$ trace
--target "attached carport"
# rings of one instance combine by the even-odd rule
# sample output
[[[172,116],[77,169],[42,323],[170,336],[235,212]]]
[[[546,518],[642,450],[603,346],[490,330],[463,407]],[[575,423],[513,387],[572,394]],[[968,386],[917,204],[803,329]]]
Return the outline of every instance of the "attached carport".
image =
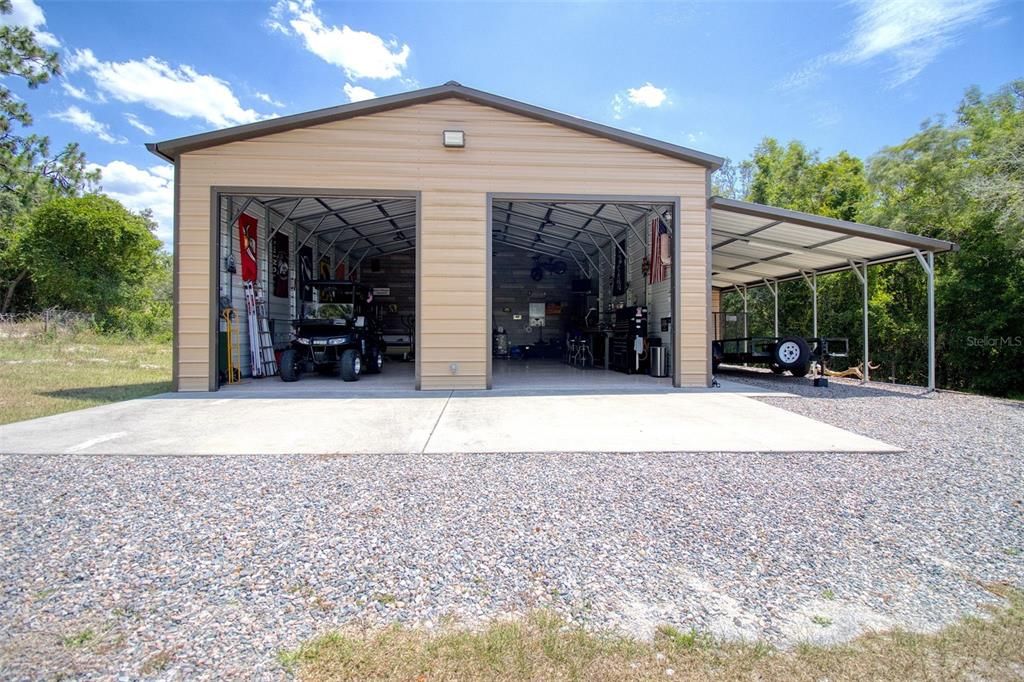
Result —
[[[850,270],[855,273],[862,286],[864,367],[863,372],[864,382],[869,381],[868,267],[913,258],[919,262],[927,278],[928,304],[928,389],[935,390],[935,338],[934,255],[938,253],[959,250],[955,243],[874,226],[835,219],[753,203],[712,196],[708,201],[712,250],[712,286],[722,293],[737,292],[743,301],[745,326],[749,288],[768,287],[774,298],[774,335],[779,336],[778,287],[779,282],[803,280],[810,289],[813,314],[813,336],[818,337],[818,276]]]

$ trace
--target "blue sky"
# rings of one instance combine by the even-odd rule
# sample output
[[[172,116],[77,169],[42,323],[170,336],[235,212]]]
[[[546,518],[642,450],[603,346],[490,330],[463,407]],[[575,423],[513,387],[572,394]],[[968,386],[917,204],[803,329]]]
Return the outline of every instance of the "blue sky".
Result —
[[[55,146],[77,140],[103,172],[103,189],[135,209],[154,208],[165,241],[171,230],[171,168],[144,150],[143,143],[458,80],[463,84],[734,159],[744,159],[763,136],[800,140],[828,155],[843,149],[864,157],[915,132],[924,118],[951,111],[970,84],[988,91],[1024,74],[1024,3],[986,0],[706,3],[349,3],[309,0],[250,2],[58,2],[14,0],[15,12],[2,21],[31,25],[43,43],[60,52],[65,75],[33,92],[9,78],[5,83],[30,104],[36,132],[50,135]]]

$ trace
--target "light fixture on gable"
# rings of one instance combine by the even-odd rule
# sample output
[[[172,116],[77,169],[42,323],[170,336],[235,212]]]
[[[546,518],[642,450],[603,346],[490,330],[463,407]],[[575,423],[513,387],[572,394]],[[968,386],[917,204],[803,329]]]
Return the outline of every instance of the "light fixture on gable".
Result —
[[[461,130],[443,130],[443,145],[448,148],[465,148],[465,133]]]

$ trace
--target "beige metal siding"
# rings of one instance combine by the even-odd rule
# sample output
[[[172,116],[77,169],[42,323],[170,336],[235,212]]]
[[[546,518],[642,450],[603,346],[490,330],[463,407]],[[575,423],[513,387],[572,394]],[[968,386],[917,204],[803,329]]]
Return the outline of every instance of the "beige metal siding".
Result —
[[[480,105],[452,98],[190,152],[181,156],[180,225],[179,387],[183,390],[208,390],[210,370],[210,214],[211,186],[420,191],[419,272],[420,281],[418,366],[422,388],[485,388],[491,323],[487,318],[487,193],[533,193],[680,197],[681,203],[682,292],[678,298],[677,380],[688,386],[707,384],[707,254],[705,213],[706,175],[703,167],[617,142]],[[449,127],[466,131],[467,148],[460,150],[444,149],[440,133]]]

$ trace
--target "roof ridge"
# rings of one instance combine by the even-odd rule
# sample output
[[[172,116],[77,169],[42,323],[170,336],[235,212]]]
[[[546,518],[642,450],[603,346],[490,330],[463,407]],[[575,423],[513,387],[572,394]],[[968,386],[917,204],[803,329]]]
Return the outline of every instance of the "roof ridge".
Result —
[[[714,170],[724,163],[723,158],[696,150],[640,135],[609,126],[472,88],[451,79],[443,85],[315,110],[153,143],[146,143],[146,149],[172,163],[182,153],[242,140],[342,120],[450,97],[454,97],[565,127],[676,158]]]

